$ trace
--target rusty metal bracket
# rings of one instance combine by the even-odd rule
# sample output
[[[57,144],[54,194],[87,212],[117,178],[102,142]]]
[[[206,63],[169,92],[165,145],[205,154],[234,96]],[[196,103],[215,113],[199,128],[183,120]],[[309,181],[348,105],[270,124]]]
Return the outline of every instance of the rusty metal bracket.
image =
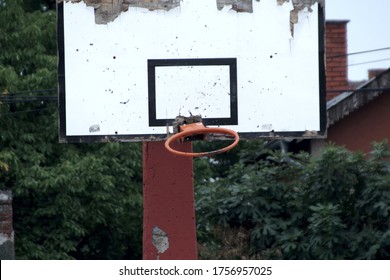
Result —
[[[173,130],[174,134],[176,134],[182,131],[183,131],[182,126],[185,126],[191,124],[198,123],[202,123],[203,125],[202,118],[199,114],[194,116],[187,117],[183,116],[178,116],[176,117],[174,122],[173,123]],[[184,138],[182,141],[204,140],[205,135],[203,134],[198,134],[200,135],[195,134]]]

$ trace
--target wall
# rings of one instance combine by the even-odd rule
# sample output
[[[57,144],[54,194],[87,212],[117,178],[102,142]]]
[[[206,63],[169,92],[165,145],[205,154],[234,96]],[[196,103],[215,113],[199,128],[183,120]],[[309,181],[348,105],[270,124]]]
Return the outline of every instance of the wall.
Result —
[[[374,141],[379,142],[386,138],[390,140],[390,92],[386,92],[372,101],[337,122],[328,128],[328,142],[332,142],[338,145],[346,146],[345,147],[350,150],[355,151],[371,152],[371,143]]]

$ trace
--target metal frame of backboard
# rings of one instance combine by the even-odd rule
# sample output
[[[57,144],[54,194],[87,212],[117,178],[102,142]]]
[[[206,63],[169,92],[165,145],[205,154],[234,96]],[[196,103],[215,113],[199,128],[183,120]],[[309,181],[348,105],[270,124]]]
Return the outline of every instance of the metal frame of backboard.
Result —
[[[125,52],[124,57],[130,51],[118,41],[109,41],[120,37],[104,38],[104,42],[111,42],[107,49],[115,49],[109,60],[103,61],[101,66],[97,61],[88,73],[86,66],[88,59],[93,60],[89,56],[95,43],[92,37],[89,42],[88,31],[98,33],[103,27],[94,23],[92,27],[79,27],[80,31],[79,38],[84,47],[70,49],[75,46],[67,43],[67,36],[73,27],[67,28],[72,25],[71,21],[66,21],[65,5],[73,8],[72,14],[75,10],[75,5],[87,12],[89,16],[93,16],[93,7],[82,7],[83,3],[73,4],[63,2],[58,4],[57,16],[59,65],[58,69],[60,125],[59,134],[60,142],[97,142],[120,141],[144,141],[165,140],[170,130],[166,127],[172,124],[173,117],[171,112],[168,118],[159,117],[157,113],[159,100],[156,95],[159,91],[156,87],[156,69],[170,68],[174,69],[180,66],[200,67],[217,66],[226,67],[229,73],[224,86],[221,86],[221,90],[229,89],[228,93],[222,102],[215,102],[223,104],[219,110],[223,111],[222,117],[213,116],[204,118],[206,125],[220,125],[238,131],[242,139],[265,138],[282,138],[286,137],[303,138],[321,138],[325,136],[326,126],[324,48],[324,7],[318,4],[314,10],[316,24],[313,24],[313,15],[307,12],[303,14],[307,19],[301,30],[298,23],[293,36],[287,40],[291,52],[303,45],[294,46],[300,44],[299,37],[301,33],[302,37],[306,27],[312,25],[316,26],[316,53],[314,57],[316,61],[306,61],[315,64],[316,71],[314,84],[317,83],[312,94],[317,97],[310,103],[304,104],[305,96],[301,97],[296,87],[293,93],[289,93],[289,97],[282,104],[272,105],[266,102],[274,98],[282,99],[276,96],[285,94],[275,86],[271,89],[271,82],[265,79],[269,77],[259,76],[255,78],[269,84],[261,89],[258,83],[256,89],[260,90],[260,94],[266,95],[267,91],[273,94],[261,104],[252,104],[252,109],[258,106],[275,114],[283,114],[289,106],[288,102],[292,102],[291,109],[283,118],[293,120],[295,116],[301,114],[301,119],[305,117],[304,108],[316,105],[318,112],[312,115],[307,114],[307,118],[318,118],[312,122],[319,124],[313,129],[302,125],[302,129],[291,129],[283,127],[279,129],[269,121],[250,128],[241,130],[239,126],[246,121],[254,124],[252,118],[263,118],[260,112],[245,115],[248,120],[240,120],[240,114],[247,110],[243,109],[243,103],[250,104],[250,100],[245,101],[242,95],[251,91],[245,88],[250,88],[254,80],[252,75],[245,78],[242,69],[244,60],[248,58],[226,52],[220,55],[216,51],[207,56],[207,48],[202,52],[187,52],[184,56],[170,54],[166,56],[152,55],[144,59],[141,71],[143,76],[143,87],[134,86],[131,90],[142,91],[143,100],[142,107],[145,116],[133,116],[126,122],[137,122],[137,118],[142,120],[139,125],[148,125],[149,129],[146,133],[142,131],[133,133],[131,129],[127,130],[112,128],[104,130],[102,125],[97,122],[91,122],[84,126],[83,131],[70,132],[72,124],[69,120],[76,111],[77,117],[72,118],[72,123],[79,123],[88,118],[88,110],[94,106],[91,101],[95,102],[94,97],[105,96],[115,96],[116,92],[110,88],[122,83],[126,83],[126,79],[118,80],[114,79],[120,70],[125,69],[123,65],[113,70],[121,55],[116,53],[121,51]],[[115,104],[111,108],[108,99],[99,103],[97,111],[113,115],[119,111],[117,108],[121,108],[119,113],[122,117],[117,119],[113,118],[110,124],[115,125],[131,114],[124,109],[131,100],[124,95],[122,90],[120,97],[116,97],[115,102],[124,106],[119,107]],[[263,69],[277,70],[279,64],[272,65],[273,61],[278,61],[278,56],[283,57],[279,49],[271,52],[273,46],[266,48],[267,53],[250,54],[254,57],[261,55],[265,65]],[[307,71],[304,63],[299,65],[298,57],[292,61],[298,64],[292,68],[291,64],[288,72],[281,71],[279,81],[275,78],[272,84],[283,83],[287,81],[287,85],[295,86],[294,80],[288,81],[287,75],[299,75],[290,69],[303,72]],[[121,14],[131,13],[137,16],[141,13],[145,15],[152,14],[161,22],[161,18],[169,13],[174,13],[173,18],[179,18],[181,10],[175,12],[169,11],[149,11],[138,8]],[[107,86],[101,81],[107,76],[101,75],[94,78],[93,71],[99,65],[111,79],[111,85]],[[234,18],[247,17],[253,17],[258,12],[255,7],[253,14],[246,15],[231,11],[217,11],[221,13],[226,13],[232,18],[231,14],[235,13]],[[72,106],[82,103],[82,94],[88,94],[90,99],[84,107],[73,110]],[[127,17],[107,24],[104,28],[108,29],[118,25],[121,20],[126,23]],[[97,91],[97,86],[89,92],[88,84],[101,82],[101,86]],[[197,114],[196,110],[186,110],[177,113],[184,115]],[[158,30],[157,33],[142,37],[143,41],[158,35]],[[83,88],[78,91],[74,85],[70,82],[73,78],[78,87]],[[203,28],[212,28],[213,22],[205,24]],[[294,95],[300,100],[298,105],[294,105]],[[273,43],[271,38],[265,38],[272,42],[259,42],[265,45]],[[215,99],[214,94],[210,93],[209,101]],[[173,41],[180,44],[176,35]],[[80,67],[84,72],[76,73]],[[289,24],[283,31],[290,30]],[[248,45],[248,40],[240,43]],[[232,49],[240,49],[240,47],[233,46]],[[79,79],[82,74],[86,80]],[[260,5],[260,3],[254,2],[254,5]],[[250,32],[256,32],[253,27]],[[280,29],[276,29],[269,32],[275,32]],[[89,49],[84,46],[88,43]],[[286,50],[286,58],[289,50]],[[129,80],[129,84],[135,82]],[[81,62],[81,58],[86,60]],[[68,101],[73,98],[73,102]],[[183,2],[191,2],[187,0]]]

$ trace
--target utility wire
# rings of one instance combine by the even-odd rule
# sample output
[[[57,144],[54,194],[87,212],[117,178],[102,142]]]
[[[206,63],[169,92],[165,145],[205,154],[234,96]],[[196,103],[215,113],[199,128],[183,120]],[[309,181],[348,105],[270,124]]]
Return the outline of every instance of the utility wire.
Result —
[[[386,61],[390,60],[390,58],[383,58],[383,59],[368,61],[361,62],[352,64],[349,64],[345,66],[339,65],[341,66],[332,66],[329,68],[336,69],[347,69],[349,67],[365,64],[373,63],[378,62]]]
[[[54,101],[58,101],[58,96],[46,96],[24,95],[20,95],[18,94],[39,93],[46,93],[55,92],[58,90],[56,89],[42,89],[40,90],[29,90],[13,92],[9,92],[1,94],[0,95],[0,100],[3,104],[24,103],[39,101],[40,102],[48,101],[49,102]]]
[[[56,107],[51,107],[53,108],[45,108],[32,110],[18,111],[6,113],[0,113],[0,117],[2,115],[13,115],[26,113],[30,113],[44,111],[48,110],[57,109]]]
[[[15,92],[9,92],[6,94],[11,95],[19,94],[32,93],[36,93],[51,92],[55,92],[58,90],[56,89],[42,89],[40,90],[27,90]]]
[[[13,96],[7,95],[0,95],[0,98],[5,100],[8,99],[12,100],[19,99],[53,99],[58,97],[54,95],[44,96],[17,96],[11,95]]]
[[[385,58],[383,59],[375,60],[363,62],[351,64],[348,65],[348,67],[353,66],[359,65],[372,63],[377,62],[386,61],[390,60],[390,58]]]
[[[16,97],[10,96],[0,96],[0,100],[1,102],[6,104],[19,103],[23,103],[34,102],[38,101],[41,102],[45,102],[58,101],[58,97],[56,96],[20,96]]]
[[[384,47],[386,48],[381,48],[369,50],[356,52],[344,54],[342,54],[331,56],[326,57],[328,58],[335,58],[348,56],[361,54],[380,51],[386,50],[390,50],[390,47]]]

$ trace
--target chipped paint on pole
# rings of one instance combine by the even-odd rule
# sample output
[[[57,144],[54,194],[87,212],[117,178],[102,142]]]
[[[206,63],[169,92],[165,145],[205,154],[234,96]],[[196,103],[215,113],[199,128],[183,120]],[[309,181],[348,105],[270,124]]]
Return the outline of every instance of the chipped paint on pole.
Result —
[[[0,259],[2,260],[15,259],[14,242],[13,220],[12,219],[13,214],[12,207],[12,192],[8,190],[0,191]]]
[[[159,254],[161,254],[165,252],[169,247],[169,241],[167,233],[161,229],[156,226],[152,229],[152,244],[154,245],[157,250],[157,259],[159,259]]]

